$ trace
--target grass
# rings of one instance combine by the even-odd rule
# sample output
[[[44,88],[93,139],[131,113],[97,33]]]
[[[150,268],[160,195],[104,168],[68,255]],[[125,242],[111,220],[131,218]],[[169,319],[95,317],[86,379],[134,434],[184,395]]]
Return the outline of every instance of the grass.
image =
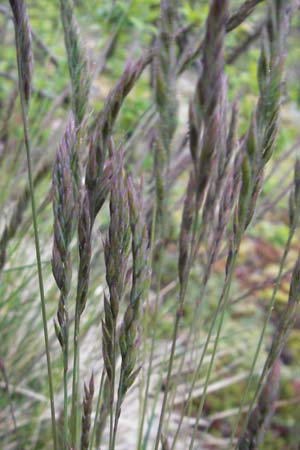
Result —
[[[47,29],[39,34],[36,13],[43,4],[30,5],[29,14],[25,0],[14,0],[0,11],[9,20],[0,22],[7,47],[2,66],[6,82],[1,90],[0,165],[4,180],[16,180],[1,191],[4,215],[0,227],[1,327],[3,339],[0,350],[1,388],[0,438],[4,449],[132,449],[221,448],[236,449],[273,448],[278,439],[278,421],[284,424],[280,439],[292,450],[290,424],[296,417],[288,406],[297,391],[297,363],[290,342],[297,346],[299,299],[299,248],[297,241],[300,208],[298,159],[294,164],[295,142],[284,141],[298,134],[293,124],[281,125],[280,116],[293,101],[284,97],[283,82],[296,74],[285,54],[294,50],[287,45],[297,32],[291,19],[294,5],[282,0],[233,2],[211,0],[198,15],[194,3],[179,7],[175,0],[147,1],[142,12],[136,1],[93,4],[100,20],[101,54],[96,56],[95,23],[90,35],[86,27],[93,11],[84,5],[65,0],[49,10],[49,27],[57,24],[61,42],[50,40]],[[264,223],[281,223],[283,236],[270,237]],[[272,263],[272,277],[260,270],[258,256]],[[239,83],[239,61],[250,62],[251,70],[244,70]],[[288,378],[294,381],[292,393],[284,392]],[[287,170],[285,179],[277,175],[282,163]],[[240,44],[240,30],[245,29],[245,44]],[[257,17],[263,26],[251,30]],[[49,82],[41,76],[44,67],[48,72]],[[181,88],[188,84],[188,100]],[[257,67],[257,80],[253,80],[253,66]],[[130,52],[136,53],[136,59],[128,58]]]

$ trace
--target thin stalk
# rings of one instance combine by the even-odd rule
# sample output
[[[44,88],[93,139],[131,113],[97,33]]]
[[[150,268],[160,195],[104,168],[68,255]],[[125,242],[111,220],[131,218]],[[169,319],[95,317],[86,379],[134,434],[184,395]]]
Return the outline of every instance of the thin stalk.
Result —
[[[174,326],[172,340],[172,344],[168,367],[165,389],[161,411],[160,419],[157,433],[156,438],[155,446],[155,450],[158,450],[160,444],[160,440],[163,422],[166,407],[167,399],[167,391],[168,393],[171,377],[171,375],[175,353],[177,338],[179,326],[180,318],[180,306],[177,312],[175,321]],[[180,305],[182,297],[183,299],[183,294],[181,292],[180,297]]]
[[[16,43],[17,55],[18,75],[19,91],[22,117],[25,146],[26,150],[27,164],[28,178],[31,202],[32,216],[34,232],[34,236],[39,286],[44,336],[48,378],[50,401],[52,428],[52,434],[54,450],[58,450],[57,443],[57,438],[55,416],[55,411],[54,396],[53,383],[51,362],[49,340],[47,322],[44,288],[41,257],[37,219],[32,170],[31,153],[31,149],[29,133],[28,118],[28,113],[22,85],[22,72],[19,39],[16,32]]]
[[[116,445],[117,432],[119,421],[121,409],[121,397],[122,396],[118,395],[118,399],[117,401],[115,417],[113,431],[112,442],[112,446],[110,450],[114,450]],[[118,386],[121,386],[122,379],[121,381],[120,379],[120,385]],[[121,376],[122,378],[122,373]]]
[[[158,263],[157,274],[157,290],[156,294],[154,314],[153,321],[153,332],[152,336],[150,353],[149,360],[149,364],[147,372],[146,386],[145,390],[141,421],[139,429],[138,441],[137,450],[139,450],[141,447],[145,417],[147,408],[147,403],[149,391],[151,375],[152,373],[152,368],[156,338],[157,326],[158,312],[158,308],[160,295],[160,291],[162,275],[162,265],[163,256],[161,251]]]
[[[194,255],[196,239],[199,217],[199,198],[197,198],[196,203],[196,207],[195,218],[193,222],[193,227],[191,247],[191,251],[187,268],[186,276],[183,282],[180,287],[179,299],[179,303],[177,309],[174,325],[173,331],[171,351],[169,361],[167,374],[164,395],[163,400],[157,433],[156,438],[154,450],[158,450],[160,443],[161,434],[167,402],[168,391],[170,384],[176,346],[180,320],[182,315],[182,308],[184,303],[189,277],[190,270]]]
[[[79,302],[76,300],[75,320],[74,329],[74,337],[73,342],[74,346],[73,365],[72,393],[72,402],[71,419],[71,423],[72,427],[71,442],[73,448],[78,448],[76,447],[77,439],[77,422],[78,422],[77,418],[78,414],[78,383],[79,361],[79,339],[80,325]]]
[[[238,245],[234,250],[228,271],[225,281],[224,290],[221,296],[220,300],[219,305],[222,305],[222,311],[213,349],[208,370],[205,381],[203,393],[201,397],[201,402],[197,414],[195,425],[193,431],[192,437],[190,443],[189,450],[193,450],[194,443],[196,435],[196,431],[198,427],[206,397],[206,395],[216,353],[219,342],[223,324],[228,302],[231,284],[238,252]]]
[[[215,324],[219,313],[221,309],[221,304],[220,300],[217,309],[215,312],[212,320],[210,326],[205,343],[203,349],[199,363],[193,377],[192,383],[191,383],[187,400],[185,408],[182,411],[178,426],[176,431],[172,445],[171,450],[175,449],[176,444],[179,434],[183,421],[186,411],[189,414],[191,407],[190,400],[200,371],[209,345]]]
[[[194,309],[192,322],[191,324],[186,342],[187,348],[191,340],[193,333],[195,333],[195,341],[198,342],[197,336],[195,328],[200,315],[201,307],[203,304],[202,300],[204,296],[207,285],[208,284],[203,282],[201,285],[201,290],[199,296],[199,301],[197,301]],[[220,310],[217,309],[213,319],[212,325],[210,328],[204,348],[204,351],[201,356],[200,361],[195,373],[195,377],[199,373],[210,339],[214,327],[216,316]],[[175,448],[176,443],[183,420],[185,414],[186,408],[184,408],[181,413],[181,416],[179,422],[172,445],[171,450]],[[179,366],[178,371],[178,375],[182,371],[186,356],[187,356],[187,352],[183,352]],[[194,344],[192,347],[191,361],[193,361],[193,350],[195,350],[198,344]],[[177,387],[176,383],[173,395],[173,402],[176,394]],[[188,398],[190,398],[192,392],[189,390]],[[194,383],[194,385],[196,381],[196,377]]]
[[[162,258],[163,246],[159,256],[157,275],[157,285],[155,305],[154,309],[153,328],[149,360],[149,364],[147,372],[146,384],[142,407],[141,418],[139,426],[138,435],[137,450],[141,448],[145,418],[146,414],[151,375],[156,337],[156,327],[158,312],[159,295],[161,284],[161,278]],[[153,253],[155,240],[156,230],[157,201],[156,201],[153,209],[152,218],[151,241],[149,259],[152,268],[153,266]],[[148,323],[146,320],[145,342],[148,334]]]
[[[116,322],[114,322],[112,333],[112,374],[111,383],[110,390],[111,388],[110,397],[110,422],[109,443],[109,450],[113,450],[114,448],[114,439],[113,435],[114,431],[114,394],[115,384],[116,362]]]
[[[195,329],[199,316],[203,302],[203,297],[204,297],[211,268],[214,259],[213,258],[208,261],[202,280],[200,290],[199,297],[196,303],[193,314],[193,319],[189,331],[187,339],[187,346],[188,346],[194,332],[195,332],[194,342],[198,342],[199,338],[196,333]],[[188,398],[190,399],[195,384],[197,379],[197,375],[201,368],[202,364],[210,339],[216,321],[216,317],[221,309],[218,308],[213,317],[213,322],[210,328],[204,348],[204,352],[203,352],[192,382],[192,387],[189,391]],[[206,231],[207,226],[203,225],[195,247],[192,256],[191,264],[193,263],[196,257],[197,253]],[[183,420],[187,406],[182,410],[178,426],[175,435],[171,449],[175,448],[176,443]],[[182,370],[187,354],[187,352],[183,352],[177,373],[180,374]],[[193,362],[193,352],[196,348],[197,344],[192,345],[191,360]],[[175,383],[175,388],[173,394],[173,402],[175,397],[177,388],[177,383]],[[169,414],[168,424],[170,419],[171,413]],[[190,412],[190,407],[188,409]]]
[[[245,433],[250,416],[253,409],[253,407],[264,386],[263,387],[263,382],[268,370],[268,366],[269,358],[268,356],[264,366],[264,367],[258,382],[257,385],[256,390],[251,402],[250,402],[248,411],[246,416],[245,421],[241,429],[241,434],[240,432],[241,437]],[[237,439],[237,442],[233,450],[237,450],[239,443]]]
[[[96,407],[95,416],[90,442],[89,446],[89,450],[92,450],[93,448],[93,444],[95,436],[97,424],[102,398],[103,389],[105,377],[105,370],[102,371],[102,372],[98,395]]]
[[[69,347],[69,324],[67,325],[66,336],[66,340],[64,354],[64,370],[63,379],[64,401],[64,419],[63,440],[63,448],[67,450],[68,440],[68,369]]]
[[[153,405],[151,410],[147,428],[142,444],[142,446],[139,450],[146,450],[147,446],[149,440],[150,432],[153,422],[155,415],[155,411],[156,405],[158,401],[159,391],[160,393],[159,389],[156,389],[153,400]],[[163,377],[163,370],[161,370],[159,379],[158,381],[158,385],[161,385]],[[163,364],[166,360],[166,351],[163,358]]]
[[[182,411],[179,423],[172,443],[171,450],[174,450],[176,445],[179,434],[183,421],[186,412],[188,416],[190,416],[191,408],[191,404],[190,400],[197,380],[208,348],[211,338],[216,322],[218,316],[222,306],[223,294],[222,294],[219,301],[218,306],[213,316],[207,336],[203,349],[199,363],[193,377],[192,383],[191,383],[185,407]]]
[[[260,351],[266,331],[268,325],[271,317],[280,283],[287,256],[289,252],[291,244],[295,229],[293,227],[290,231],[283,255],[281,261],[278,274],[275,283],[267,316],[262,329],[258,343],[252,363],[250,370],[249,376],[246,387],[244,391],[241,403],[239,409],[236,422],[231,434],[230,442],[228,448],[230,449],[233,443],[234,436],[235,436],[247,396],[249,391],[250,385],[252,381],[255,368]]]

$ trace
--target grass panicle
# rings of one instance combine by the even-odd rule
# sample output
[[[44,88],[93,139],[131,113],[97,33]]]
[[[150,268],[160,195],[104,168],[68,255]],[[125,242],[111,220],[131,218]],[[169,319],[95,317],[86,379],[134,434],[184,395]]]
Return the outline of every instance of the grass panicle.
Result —
[[[175,74],[176,52],[175,41],[176,11],[176,0],[162,0],[160,4],[160,19],[159,34],[157,39],[156,50],[153,60],[154,88],[155,103],[158,114],[158,120],[155,133],[154,144],[154,167],[156,190],[157,213],[156,215],[157,221],[156,227],[162,239],[165,231],[166,206],[167,206],[165,189],[166,179],[168,172],[170,161],[171,143],[177,124],[177,119],[176,112],[177,108]]]
[[[261,151],[262,164],[265,164],[271,157],[273,152],[275,140],[278,132],[279,124],[279,114],[282,98],[283,79],[286,48],[286,37],[289,26],[290,15],[292,10],[290,1],[274,0],[269,3],[269,12],[268,19],[263,37],[261,52],[258,68],[258,80],[260,95],[256,113],[259,146]]]
[[[277,129],[273,124],[278,122],[280,101],[281,97],[281,78],[279,83],[276,84],[278,92],[276,94],[277,101],[273,102],[274,110],[268,125],[273,129],[272,135],[263,133],[259,125],[264,118],[264,114],[261,106],[265,100],[265,89],[261,90],[256,114],[253,114],[249,130],[244,142],[244,155],[242,163],[241,185],[234,223],[234,238],[229,249],[226,265],[226,275],[221,296],[215,316],[216,318],[221,306],[222,308],[216,337],[204,385],[204,390],[197,414],[197,418],[189,448],[192,450],[194,445],[197,425],[200,419],[204,405],[209,381],[211,374],[225,316],[225,312],[227,307],[233,274],[242,237],[250,222],[253,216],[258,197],[263,179],[263,174],[264,166],[271,156],[273,150]],[[268,73],[268,80],[266,85],[271,84],[278,75],[278,67],[276,63]],[[283,6],[275,1],[277,9]],[[279,28],[284,25],[281,23],[276,23]],[[280,74],[282,77],[283,71],[281,66]],[[281,47],[281,55],[285,52]],[[283,24],[286,26],[286,19]],[[214,319],[211,323],[213,327]],[[270,14],[273,11],[271,7]],[[275,45],[272,40],[273,47]],[[268,148],[267,152],[264,150]]]
[[[73,118],[71,115],[57,151],[53,168],[52,181],[53,203],[54,227],[54,235],[52,265],[53,274],[57,284],[61,292],[61,297],[59,311],[62,319],[66,308],[65,303],[67,297],[70,289],[71,279],[71,267],[70,244],[76,230],[78,211],[78,200],[76,195],[77,187],[73,180],[71,162],[73,152],[76,140],[76,135]]]
[[[191,136],[190,147],[192,158],[196,167],[197,193],[197,205],[201,205],[208,182],[209,176],[214,170],[217,160],[216,150],[220,153],[222,144],[220,138],[222,135],[221,130],[224,124],[224,117],[222,117],[225,84],[224,71],[224,49],[225,27],[228,10],[228,1],[212,1],[207,20],[202,62],[202,72],[199,79],[193,105],[190,109],[190,132]]]
[[[80,247],[84,250],[80,255],[75,317],[74,338],[74,353],[73,372],[72,405],[73,429],[76,430],[76,418],[78,407],[78,370],[74,370],[78,363],[78,354],[79,350],[78,346],[80,323],[80,317],[83,310],[81,306],[86,304],[86,299],[88,292],[89,282],[85,275],[89,270],[91,255],[88,242],[91,240],[94,221],[102,206],[108,193],[111,174],[111,166],[105,163],[108,153],[112,155],[112,134],[114,125],[121,107],[125,99],[145,68],[149,63],[151,59],[151,54],[141,57],[135,64],[128,64],[115,87],[111,92],[106,101],[103,109],[97,117],[95,121],[95,125],[89,147],[89,155],[86,169],[85,178],[84,197],[88,196],[85,201],[89,206],[82,210],[85,215],[89,210],[89,217],[90,229],[85,231],[85,246]],[[83,222],[87,222],[87,218],[82,218]]]
[[[94,120],[93,131],[89,146],[89,156],[86,170],[85,181],[88,192],[89,193],[92,217],[95,218],[100,209],[97,200],[97,194],[103,173],[105,162],[111,146],[111,140],[114,126],[121,108],[125,99],[135,85],[145,68],[151,61],[152,54],[150,53],[141,57],[134,63],[128,63],[115,87],[111,91],[106,100],[104,107]]]
[[[213,166],[216,159],[215,155],[219,137],[218,126],[220,131],[223,126],[221,122],[219,101],[224,98],[224,45],[225,27],[228,10],[228,1],[213,0],[210,4],[209,14],[207,19],[203,60],[203,69],[200,75],[193,104],[189,108],[190,150],[195,171],[195,213],[193,219],[193,226],[190,255],[184,278],[179,273],[181,281],[179,299],[173,330],[172,345],[169,359],[165,390],[161,410],[155,444],[155,450],[159,448],[160,441],[172,371],[179,325],[182,314],[191,263],[195,249],[196,235],[199,216],[198,212],[203,201],[210,171],[213,170]]]
[[[58,148],[53,168],[52,179],[53,212],[54,218],[54,235],[52,257],[52,270],[55,280],[60,291],[60,295],[57,314],[57,319],[54,323],[56,335],[62,348],[63,355],[64,377],[64,447],[66,447],[68,438],[68,386],[69,346],[69,310],[67,301],[71,286],[72,268],[70,248],[70,244],[76,230],[78,219],[78,190],[77,181],[74,177],[72,171],[72,163],[74,156],[76,141],[76,136],[75,125],[73,115],[71,115],[68,121],[65,131]]]
[[[66,50],[67,51],[68,65],[72,88],[72,108],[75,120],[76,127],[82,123],[87,110],[90,86],[90,80],[86,56],[81,44],[79,35],[79,31],[75,16],[73,0],[60,0],[61,14],[61,20],[63,25]]]
[[[150,381],[152,372],[153,356],[155,344],[158,315],[158,308],[164,252],[164,241],[166,236],[168,224],[168,211],[167,184],[169,177],[173,138],[177,127],[177,113],[178,107],[176,95],[176,43],[177,11],[178,5],[176,0],[161,0],[160,5],[160,18],[153,59],[153,89],[155,108],[158,117],[152,130],[151,143],[154,153],[153,169],[155,181],[155,201],[152,212],[152,232],[153,240],[158,239],[163,244],[157,247],[157,260],[153,272],[156,276],[156,298],[154,310],[149,362],[146,378],[145,389],[141,409],[141,417],[138,435],[138,447],[142,445],[143,430],[148,402]]]
[[[108,236],[104,244],[104,250],[106,270],[106,279],[109,290],[109,299],[104,294],[104,321],[102,321],[103,339],[103,346],[104,364],[110,385],[110,393],[111,397],[110,401],[111,407],[110,415],[111,419],[110,434],[110,445],[112,445],[113,433],[113,413],[115,382],[116,366],[117,340],[117,322],[120,304],[125,293],[126,283],[127,266],[130,249],[130,234],[128,200],[127,191],[124,183],[123,174],[123,159],[122,148],[117,153],[113,155],[114,160],[113,169],[114,174],[111,185],[110,204],[110,222]]]
[[[121,411],[121,406],[128,390],[134,382],[141,368],[136,366],[137,358],[138,332],[140,316],[140,311],[145,294],[147,290],[149,281],[148,252],[148,234],[143,213],[141,201],[130,177],[128,179],[127,185],[128,195],[128,200],[130,215],[130,224],[132,239],[132,282],[130,294],[130,302],[127,308],[122,321],[119,338],[119,344],[122,361],[118,390],[118,394],[115,417],[112,449],[114,449],[118,423]]]
[[[15,33],[19,48],[19,56],[18,54],[20,69],[20,82],[26,105],[28,106],[31,94],[32,88],[33,66],[32,36],[26,4],[25,0],[10,0],[10,4],[14,19]]]
[[[128,198],[126,188],[124,183],[123,168],[123,161],[122,148],[114,156],[113,176],[111,184],[110,205],[110,223],[108,237],[105,242],[104,247],[106,270],[106,279],[109,289],[109,299],[112,319],[116,322],[119,310],[119,306],[125,291],[128,258],[130,249],[130,230],[129,219]]]

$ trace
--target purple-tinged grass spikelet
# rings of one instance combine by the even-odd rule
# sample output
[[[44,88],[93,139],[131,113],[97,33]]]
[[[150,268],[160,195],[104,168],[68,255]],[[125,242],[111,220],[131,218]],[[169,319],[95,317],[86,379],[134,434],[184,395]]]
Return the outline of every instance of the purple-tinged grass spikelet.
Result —
[[[121,412],[121,405],[128,390],[134,382],[140,370],[140,367],[136,367],[137,355],[139,321],[141,304],[148,287],[150,276],[148,264],[148,234],[143,214],[143,210],[141,200],[133,184],[131,178],[128,178],[127,186],[130,215],[130,223],[132,238],[132,283],[130,295],[130,302],[127,308],[122,321],[119,337],[119,343],[122,360],[118,391],[118,395],[114,427],[114,438],[113,442],[115,441],[119,417]]]
[[[220,142],[221,130],[224,125],[224,112],[223,101],[225,96],[224,91],[226,87],[224,72],[224,49],[225,27],[228,10],[228,1],[213,0],[211,4],[206,26],[206,32],[204,40],[202,67],[193,104],[190,107],[190,149],[194,166],[196,163],[197,201],[199,207],[201,205],[210,175],[214,169],[218,158],[215,152],[222,152],[222,143]]]
[[[86,113],[88,102],[90,86],[90,78],[88,69],[86,56],[81,45],[78,27],[75,17],[73,0],[60,0],[61,12],[61,18],[64,30],[64,35],[68,61],[68,65],[72,88],[72,108],[76,125],[77,128],[82,123]]]
[[[119,80],[110,93],[101,112],[97,116],[94,122],[93,133],[89,145],[89,156],[86,170],[85,181],[89,193],[91,209],[94,216],[98,213],[98,209],[95,204],[95,197],[101,182],[105,163],[111,144],[112,132],[122,105],[126,97],[135,85],[145,68],[150,62],[152,58],[152,53],[150,52],[140,58],[134,63],[128,63],[125,68]]]
[[[56,335],[62,348],[64,372],[64,431],[63,436],[64,446],[67,446],[68,436],[68,400],[67,383],[69,359],[69,314],[67,301],[70,290],[72,271],[70,244],[75,232],[78,220],[78,194],[77,173],[74,174],[74,162],[77,169],[76,147],[76,133],[73,115],[71,113],[64,134],[59,144],[53,168],[52,177],[53,210],[54,218],[54,238],[52,256],[52,270],[55,280],[60,291],[60,295],[57,314],[58,323],[54,322]]]
[[[23,95],[27,105],[28,105],[30,99],[32,87],[33,63],[32,42],[31,31],[27,9],[25,0],[9,0],[11,8],[13,14],[15,31],[17,45],[19,49],[18,54],[18,63],[20,71]]]
[[[66,300],[70,289],[71,277],[71,269],[70,244],[76,230],[78,211],[77,186],[72,174],[71,162],[76,140],[76,135],[73,117],[70,116],[66,129],[58,148],[53,169],[52,180],[53,203],[54,225],[54,236],[52,262],[52,268],[53,274],[61,294],[59,302],[58,315],[58,319],[62,334],[60,338],[60,342],[66,338],[67,313],[66,306]]]

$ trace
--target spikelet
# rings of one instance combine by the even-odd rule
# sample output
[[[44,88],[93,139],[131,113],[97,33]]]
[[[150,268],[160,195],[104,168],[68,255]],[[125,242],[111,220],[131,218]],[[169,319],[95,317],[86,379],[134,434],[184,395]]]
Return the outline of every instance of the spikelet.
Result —
[[[221,151],[222,144],[220,140],[221,132],[224,125],[224,112],[223,101],[225,97],[224,92],[226,88],[224,73],[224,47],[225,27],[228,10],[228,0],[213,0],[211,4],[206,26],[206,32],[204,40],[203,53],[202,70],[200,74],[193,103],[190,105],[189,114],[190,144],[190,150],[195,169],[196,182],[197,202],[198,206],[201,205],[210,175],[213,171],[219,156],[215,153]]]
[[[95,217],[98,212],[95,197],[98,190],[103,173],[104,165],[111,142],[112,134],[115,123],[122,105],[126,97],[134,86],[145,68],[151,60],[151,53],[149,53],[139,59],[134,63],[128,63],[116,86],[111,91],[106,101],[103,109],[96,118],[92,137],[89,146],[89,156],[86,171],[85,181],[89,193],[91,210]]]
[[[130,302],[124,315],[120,330],[119,343],[122,360],[120,378],[118,392],[118,400],[117,417],[119,417],[121,410],[121,405],[128,390],[135,380],[141,368],[136,366],[138,338],[138,327],[141,303],[148,287],[150,277],[148,265],[148,238],[147,231],[143,215],[141,202],[130,177],[128,180],[128,198],[130,213],[130,223],[132,238],[132,256],[133,260],[132,277],[132,283],[130,295]]]
[[[20,71],[20,81],[22,86],[22,90],[27,106],[30,99],[32,87],[33,63],[32,42],[31,31],[27,9],[25,0],[9,0],[14,19],[14,23],[17,46],[18,46],[18,63]]]
[[[58,148],[53,168],[52,179],[53,204],[54,224],[54,237],[52,259],[52,269],[55,280],[61,293],[59,303],[57,318],[60,326],[55,325],[58,338],[62,346],[66,344],[66,328],[68,320],[66,304],[66,300],[70,290],[71,276],[71,267],[70,244],[76,229],[78,212],[77,201],[77,186],[74,180],[72,172],[71,164],[76,138],[73,116],[71,114],[66,129]]]
[[[72,88],[72,108],[75,119],[76,128],[82,123],[87,109],[90,86],[90,79],[87,64],[87,60],[80,41],[78,26],[75,17],[73,0],[60,0],[61,12],[61,18],[64,30],[64,35],[68,61],[68,65]]]

